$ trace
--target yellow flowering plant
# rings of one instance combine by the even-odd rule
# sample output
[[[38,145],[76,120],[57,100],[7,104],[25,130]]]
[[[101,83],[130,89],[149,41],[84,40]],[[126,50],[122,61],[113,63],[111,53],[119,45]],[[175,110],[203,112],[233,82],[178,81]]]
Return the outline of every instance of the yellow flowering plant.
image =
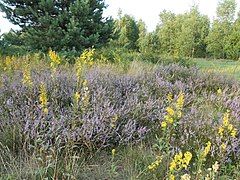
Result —
[[[40,107],[41,107],[43,112],[46,114],[48,114],[48,109],[47,107],[48,103],[47,92],[46,87],[42,82],[40,85],[39,95],[40,93],[39,97]]]
[[[206,144],[206,146],[202,149],[204,150],[200,150],[197,154],[197,177],[200,177],[201,176],[202,168],[204,164],[204,163],[206,160],[206,158],[211,151],[212,144],[209,140]]]
[[[159,167],[161,162],[162,162],[162,156],[157,156],[156,160],[149,165],[148,168],[149,171],[154,171]]]
[[[183,169],[187,169],[187,168],[189,165],[192,158],[192,153],[188,151],[183,154],[184,153],[180,152],[174,156],[174,157],[170,163],[169,168],[169,178],[170,178],[174,176],[175,178],[175,173],[179,174],[179,170],[180,171]]]
[[[50,49],[48,53],[48,55],[50,59],[50,66],[54,74],[56,72],[56,68],[61,64],[61,59],[58,54],[54,51],[53,51]]]
[[[31,76],[31,69],[29,65],[26,65],[23,71],[23,76],[22,83],[25,85],[29,87],[32,87],[33,84]]]
[[[223,119],[222,123],[219,127],[218,129],[218,133],[220,136],[220,137],[224,139],[225,138],[226,138],[230,137],[235,138],[237,134],[237,128],[236,128],[229,122],[230,116],[229,112],[226,112],[223,117]]]
[[[76,71],[76,75],[78,80],[78,83],[81,83],[81,78],[82,74],[85,69],[93,66],[94,62],[94,58],[93,58],[95,53],[95,49],[87,49],[85,50],[84,50],[80,57],[76,59],[75,67]]]
[[[164,117],[164,119],[161,124],[162,129],[165,130],[174,123],[178,123],[177,122],[182,116],[182,111],[184,103],[184,95],[181,91],[175,103],[173,103],[166,108],[166,113],[167,113]],[[172,102],[173,100],[173,98],[171,94],[168,94],[167,97],[168,102]]]
[[[90,98],[90,92],[88,86],[88,81],[86,80],[85,79],[82,83],[82,90],[81,103],[82,101],[81,106],[81,110],[84,111],[86,111],[84,110],[88,107]]]
[[[228,145],[229,140],[233,138],[236,138],[237,132],[238,131],[237,128],[235,128],[233,124],[230,123],[230,114],[228,110],[223,116],[222,122],[218,128],[217,130],[217,134],[221,141],[220,149],[222,158],[224,159],[225,157],[225,155],[224,155]]]

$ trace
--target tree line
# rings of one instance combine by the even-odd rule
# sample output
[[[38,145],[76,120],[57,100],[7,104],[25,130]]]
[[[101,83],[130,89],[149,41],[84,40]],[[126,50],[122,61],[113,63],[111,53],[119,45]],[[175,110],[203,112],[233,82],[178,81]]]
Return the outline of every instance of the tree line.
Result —
[[[179,15],[169,11],[162,11],[159,16],[159,23],[153,32],[148,32],[145,24],[142,20],[136,21],[135,18],[129,15],[122,15],[120,12],[118,18],[114,20],[110,17],[106,18],[103,17],[103,12],[106,6],[103,0],[60,0],[56,1],[50,0],[38,0],[34,1],[18,0],[3,0],[0,4],[0,9],[5,13],[7,18],[15,25],[19,25],[22,29],[16,32],[11,32],[4,34],[0,42],[1,49],[14,49],[21,48],[28,51],[37,50],[46,51],[50,48],[57,51],[81,51],[86,48],[106,46],[124,48],[131,51],[135,51],[143,53],[151,52],[169,56],[182,57],[209,57],[218,58],[239,59],[240,55],[240,10],[237,15],[237,4],[235,0],[220,0],[217,7],[216,14],[216,18],[211,22],[208,16],[201,14],[197,6],[193,6],[188,12]]]

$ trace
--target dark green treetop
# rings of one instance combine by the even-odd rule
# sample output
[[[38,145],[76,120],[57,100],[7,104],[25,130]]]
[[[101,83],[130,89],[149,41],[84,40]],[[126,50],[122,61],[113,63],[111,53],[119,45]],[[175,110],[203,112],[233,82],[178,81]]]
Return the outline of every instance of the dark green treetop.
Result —
[[[24,43],[32,49],[42,50],[45,51],[51,48],[58,51],[65,50],[80,50],[94,46],[99,46],[107,42],[111,34],[113,26],[113,22],[111,18],[103,18],[103,11],[106,7],[104,0],[31,0],[2,0],[0,3],[0,10],[6,14],[6,18],[12,23],[21,27],[21,33],[24,34]]]

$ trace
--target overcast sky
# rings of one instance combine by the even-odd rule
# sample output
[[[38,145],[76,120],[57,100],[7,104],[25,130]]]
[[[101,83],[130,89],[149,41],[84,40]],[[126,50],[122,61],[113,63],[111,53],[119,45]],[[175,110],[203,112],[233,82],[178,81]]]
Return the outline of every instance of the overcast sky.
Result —
[[[182,13],[188,11],[192,5],[197,4],[199,5],[199,8],[202,14],[206,14],[207,15],[212,19],[216,16],[216,7],[219,0],[105,0],[106,4],[110,5],[109,6],[105,11],[104,15],[108,16],[109,15],[113,16],[115,18],[117,17],[118,11],[120,8],[122,10],[123,14],[129,14],[134,16],[137,20],[140,19],[144,20],[147,25],[149,31],[155,30],[154,29],[157,24],[159,20],[158,16],[161,11],[165,9],[170,10],[176,13]],[[3,18],[3,14],[1,12],[0,15],[0,29],[1,33],[6,32],[7,32],[12,28],[16,29],[16,27],[12,25],[7,20]],[[239,11],[240,0],[236,0],[238,3],[238,9]]]

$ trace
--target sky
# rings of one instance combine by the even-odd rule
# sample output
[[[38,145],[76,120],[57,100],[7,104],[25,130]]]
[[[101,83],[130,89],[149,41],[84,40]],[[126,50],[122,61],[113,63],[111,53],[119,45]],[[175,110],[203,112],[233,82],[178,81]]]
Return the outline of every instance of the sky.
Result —
[[[106,4],[108,4],[108,8],[104,11],[104,16],[111,16],[116,18],[118,13],[119,9],[121,9],[123,14],[127,14],[132,15],[136,18],[136,20],[142,19],[146,24],[149,31],[153,31],[158,23],[159,21],[159,13],[164,10],[169,10],[176,13],[183,13],[187,11],[195,4],[197,4],[201,13],[207,15],[212,19],[216,16],[216,8],[219,0],[105,0]],[[7,32],[12,28],[14,29],[18,29],[18,27],[13,25],[7,20],[3,18],[4,14],[0,12],[0,34]],[[238,11],[240,8],[240,0],[236,0],[238,3]]]

